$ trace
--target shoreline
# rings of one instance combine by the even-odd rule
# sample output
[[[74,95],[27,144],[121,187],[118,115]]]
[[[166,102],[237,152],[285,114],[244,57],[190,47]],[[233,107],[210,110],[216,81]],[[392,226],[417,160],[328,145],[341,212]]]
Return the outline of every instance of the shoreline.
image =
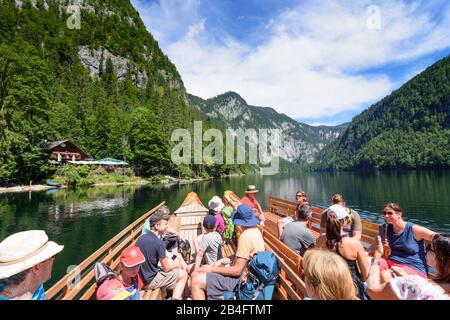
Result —
[[[152,184],[153,185],[173,185],[177,184],[180,185],[191,184],[197,182],[205,181],[215,179],[214,177],[209,178],[195,179],[193,178],[188,180],[175,178],[166,176],[168,178],[159,181],[143,180],[124,182],[109,182],[101,183],[103,182],[95,183],[85,188],[95,187],[114,186],[135,185],[139,185],[143,186]],[[0,194],[12,193],[33,192],[38,192],[50,190],[55,189],[68,189],[68,187],[64,185],[61,187],[57,187],[40,184],[34,185],[22,185],[10,187],[0,187]]]
[[[38,185],[27,186],[23,186],[5,187],[6,188],[0,187],[0,194],[7,193],[11,193],[30,192],[34,192],[45,191],[55,189],[59,189],[56,187],[45,185],[38,184]],[[65,186],[62,188],[66,188]]]

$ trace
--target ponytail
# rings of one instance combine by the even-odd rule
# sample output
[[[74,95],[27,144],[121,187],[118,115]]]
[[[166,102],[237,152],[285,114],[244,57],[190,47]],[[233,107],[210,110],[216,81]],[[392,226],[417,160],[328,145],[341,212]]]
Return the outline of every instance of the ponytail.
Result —
[[[329,250],[337,250],[339,244],[342,239],[341,230],[341,224],[339,220],[333,215],[329,215],[327,212],[326,234],[326,245]]]

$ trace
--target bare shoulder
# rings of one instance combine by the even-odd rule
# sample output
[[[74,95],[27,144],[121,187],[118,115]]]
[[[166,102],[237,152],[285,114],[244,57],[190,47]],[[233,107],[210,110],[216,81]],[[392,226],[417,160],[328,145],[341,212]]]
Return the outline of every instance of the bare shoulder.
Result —
[[[412,228],[413,230],[414,235],[417,240],[424,240],[431,241],[435,233],[435,232],[425,227],[419,225],[413,224]]]
[[[347,246],[351,246],[353,248],[358,249],[358,248],[362,247],[362,245],[360,241],[354,238],[350,237],[344,237],[342,240],[342,244]]]

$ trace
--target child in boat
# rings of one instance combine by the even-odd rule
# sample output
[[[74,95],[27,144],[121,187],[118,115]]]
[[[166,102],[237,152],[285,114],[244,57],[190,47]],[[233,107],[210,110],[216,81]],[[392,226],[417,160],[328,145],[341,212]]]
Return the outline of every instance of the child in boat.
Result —
[[[140,300],[140,291],[143,286],[143,282],[139,274],[141,264],[145,262],[145,258],[140,249],[134,245],[123,250],[120,257],[120,263],[121,269],[119,274],[117,278],[123,285],[127,291],[134,294],[126,298],[126,300]]]
[[[216,221],[216,231],[222,236],[225,229],[225,225],[223,216],[222,215],[222,211],[225,206],[220,197],[216,196],[215,196],[208,202],[209,210],[208,214],[214,216]]]
[[[219,265],[228,261],[221,259],[222,255],[221,253],[222,245],[222,239],[221,235],[217,232],[216,227],[216,220],[214,216],[210,215],[205,215],[203,222],[203,226],[206,232],[201,236],[196,253],[195,264],[188,266],[189,274],[190,273],[198,269],[201,265],[205,264],[210,265]]]
[[[119,280],[116,278],[114,279],[108,279],[103,282],[97,290],[96,295],[96,300],[126,300],[134,294],[133,292],[129,292]]]

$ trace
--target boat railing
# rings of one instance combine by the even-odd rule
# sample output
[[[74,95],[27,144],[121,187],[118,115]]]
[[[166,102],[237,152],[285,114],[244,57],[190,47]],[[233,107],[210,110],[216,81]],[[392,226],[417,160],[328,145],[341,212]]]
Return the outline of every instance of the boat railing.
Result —
[[[270,196],[268,202],[269,206],[267,210],[269,212],[275,213],[281,217],[289,216],[293,216],[296,206],[295,202],[282,199]],[[368,221],[362,220],[362,233],[361,242],[366,250],[376,241],[376,237],[381,233],[379,233],[382,226],[376,223]],[[320,233],[320,221],[323,210],[323,208],[313,207],[312,208],[313,213],[309,222],[308,227],[315,232]]]
[[[47,290],[46,295],[48,299],[63,300],[74,300],[72,299],[88,300],[92,298],[96,290],[95,277],[93,267],[96,262],[103,262],[109,266],[114,270],[118,267],[120,260],[120,253],[128,246],[133,245],[141,233],[145,220],[166,202],[162,202],[151,210],[140,217],[126,228],[119,233],[101,247],[61,279],[49,289]]]

